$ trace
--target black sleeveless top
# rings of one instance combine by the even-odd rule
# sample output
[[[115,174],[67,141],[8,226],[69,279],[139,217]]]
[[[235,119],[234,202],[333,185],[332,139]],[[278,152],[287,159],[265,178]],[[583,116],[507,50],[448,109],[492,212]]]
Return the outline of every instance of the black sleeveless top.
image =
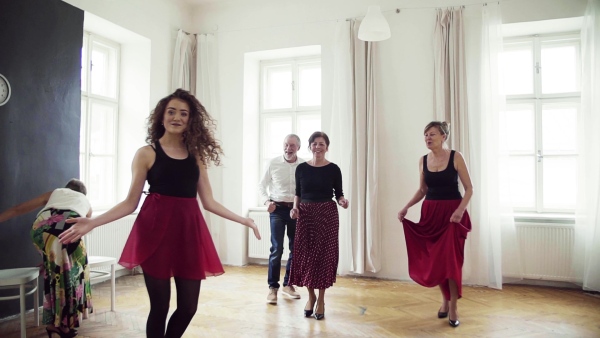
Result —
[[[174,159],[168,156],[161,147],[160,142],[155,142],[156,160],[147,174],[147,180],[150,185],[149,192],[169,196],[180,197],[195,198],[197,194],[197,184],[200,172],[194,156],[189,151],[187,159]]]
[[[452,149],[446,169],[439,172],[430,172],[427,167],[427,155],[424,156],[423,161],[423,168],[425,183],[427,184],[428,190],[425,199],[428,200],[448,200],[463,199],[458,188],[458,173],[454,166],[454,159],[455,151]]]

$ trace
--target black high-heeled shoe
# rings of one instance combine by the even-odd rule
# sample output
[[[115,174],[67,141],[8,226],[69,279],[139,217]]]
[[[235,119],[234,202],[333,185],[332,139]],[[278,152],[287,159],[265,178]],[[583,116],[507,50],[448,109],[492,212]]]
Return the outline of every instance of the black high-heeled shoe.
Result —
[[[460,321],[458,319],[454,321],[450,319],[449,320],[449,325],[452,327],[458,327],[460,325]]]
[[[316,313],[316,309],[315,312],[314,316],[316,320],[320,320],[324,319],[325,315],[325,305],[323,305],[323,312],[322,314]]]
[[[313,309],[316,303],[316,300],[314,305],[313,303],[313,305],[310,310],[306,310],[305,308],[304,313],[304,317],[308,317],[307,318],[312,316],[313,314]],[[306,303],[308,304],[310,301],[310,300]]]
[[[46,330],[49,338],[53,338],[52,337],[53,334],[57,334],[62,338],[71,338],[76,337],[78,333],[76,330],[70,329],[69,331],[65,332],[55,327],[54,329],[50,329],[46,326]]]

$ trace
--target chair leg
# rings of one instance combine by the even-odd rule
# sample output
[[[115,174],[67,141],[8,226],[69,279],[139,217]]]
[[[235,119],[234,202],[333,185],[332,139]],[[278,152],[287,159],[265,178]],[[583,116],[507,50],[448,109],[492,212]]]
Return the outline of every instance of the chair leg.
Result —
[[[34,280],[35,286],[34,284],[35,289],[34,296],[34,322],[36,326],[39,326],[39,277]]]
[[[20,287],[20,318],[21,334],[21,338],[26,338],[26,330],[25,309],[25,284],[20,284],[19,289]]]
[[[115,281],[115,264],[111,264],[111,311],[115,312],[115,286],[116,288]]]

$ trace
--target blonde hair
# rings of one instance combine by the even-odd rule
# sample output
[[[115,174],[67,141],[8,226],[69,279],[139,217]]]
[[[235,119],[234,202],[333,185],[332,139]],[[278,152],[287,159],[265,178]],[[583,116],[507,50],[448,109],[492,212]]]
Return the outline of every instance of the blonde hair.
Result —
[[[450,134],[450,124],[444,121],[433,121],[426,125],[424,132],[425,133],[430,129],[436,127],[441,134],[446,136],[446,138],[444,142],[444,144],[448,141]]]

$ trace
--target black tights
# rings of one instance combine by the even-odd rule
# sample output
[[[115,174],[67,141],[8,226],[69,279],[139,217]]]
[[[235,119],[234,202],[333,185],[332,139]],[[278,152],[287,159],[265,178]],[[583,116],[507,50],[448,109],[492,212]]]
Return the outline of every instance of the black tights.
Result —
[[[158,279],[144,274],[144,278],[147,290],[149,295],[151,307],[146,326],[146,334],[148,338],[161,337],[181,337],[195,314],[197,309],[201,284],[201,280],[192,280],[175,277],[175,281],[177,293],[177,308],[170,318],[165,332],[165,324],[168,313],[170,300],[170,279]]]

